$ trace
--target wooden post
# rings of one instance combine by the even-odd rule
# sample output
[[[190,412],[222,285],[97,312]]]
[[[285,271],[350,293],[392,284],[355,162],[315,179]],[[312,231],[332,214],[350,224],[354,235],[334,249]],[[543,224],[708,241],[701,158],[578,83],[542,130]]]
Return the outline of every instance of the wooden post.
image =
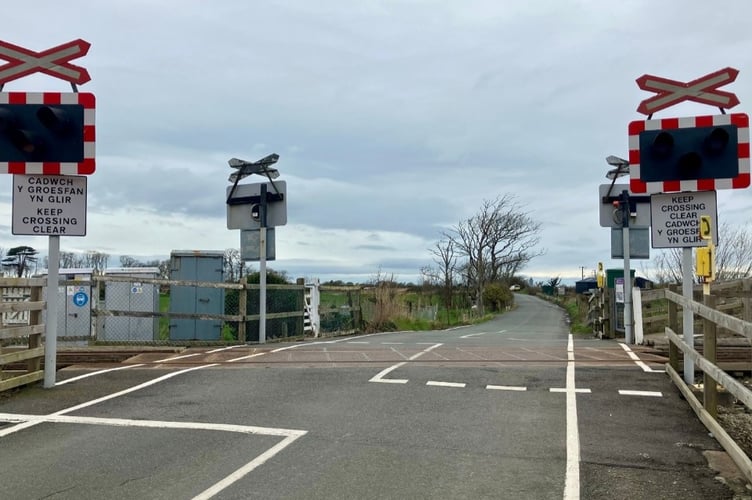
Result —
[[[354,306],[352,296],[352,291],[348,289],[347,294],[347,298],[348,306],[350,311],[352,327],[355,330],[359,330],[359,319],[358,314]]]
[[[703,357],[715,365],[716,362],[716,324],[712,321],[707,319],[703,319]],[[704,400],[703,405],[706,411],[715,419],[717,419],[717,382],[706,372],[703,373],[704,391]],[[709,307],[715,308],[716,302],[716,297],[711,295],[704,295],[704,304]]]
[[[612,313],[614,289],[604,288],[604,302],[603,309],[604,325],[603,330],[605,338],[615,338],[615,322]]]
[[[747,322],[752,322],[752,298],[750,297],[750,293],[752,290],[752,279],[747,278],[742,280],[742,305],[743,303],[742,319]]]
[[[238,313],[241,318],[238,324],[238,341],[245,344],[247,335],[246,331],[247,321],[246,323],[247,307],[247,276],[243,276],[240,280],[242,287],[239,291],[238,297],[239,303],[239,311]]]
[[[742,279],[742,303],[743,307],[742,312],[742,319],[748,322],[752,322],[752,299],[750,296],[750,292],[752,292],[752,279],[748,278]],[[752,363],[752,356],[746,361]]]
[[[667,299],[668,304],[668,327],[674,332],[679,334],[678,307],[676,303]],[[671,367],[677,372],[679,372],[679,349],[673,342],[669,340],[669,362]],[[672,291],[676,291],[677,287],[673,285],[668,288]]]
[[[41,368],[41,358],[36,358],[27,360],[27,373],[38,372]],[[32,286],[29,300],[33,302],[37,302],[42,300],[42,292],[43,288],[40,286]],[[41,333],[29,335],[29,349],[38,348],[41,344]],[[29,325],[36,325],[40,323],[41,315],[41,310],[33,310],[29,312]]]

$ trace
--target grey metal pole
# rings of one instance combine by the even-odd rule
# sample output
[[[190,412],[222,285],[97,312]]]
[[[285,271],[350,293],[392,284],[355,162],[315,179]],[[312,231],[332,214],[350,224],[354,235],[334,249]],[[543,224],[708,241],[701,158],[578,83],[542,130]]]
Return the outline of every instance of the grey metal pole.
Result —
[[[630,258],[629,217],[630,217],[629,200],[629,194],[627,190],[623,190],[621,197],[623,244],[624,282],[624,316],[625,338],[625,344],[633,344],[632,296],[632,288]]]
[[[267,227],[266,229],[267,219],[267,203],[266,199],[267,193],[267,188],[266,184],[262,184],[260,188],[260,227],[259,240],[260,247],[259,282],[260,286],[259,291],[259,343],[266,343],[266,309],[267,305],[266,294],[266,280],[267,276],[266,261],[267,257],[266,252]]]
[[[59,260],[60,236],[49,236],[48,249],[48,265],[46,305],[45,336],[44,379],[43,388],[51,388],[55,386],[56,380],[57,325],[58,317],[59,295],[58,291],[59,285]]]
[[[688,300],[693,300],[693,266],[692,257],[693,255],[691,246],[683,248],[682,263],[682,271],[683,275],[682,292],[683,297]],[[690,346],[694,347],[694,324],[693,313],[691,309],[687,307],[683,307],[683,332],[684,341]],[[694,364],[691,357],[684,355],[684,379],[687,384],[694,384]]]

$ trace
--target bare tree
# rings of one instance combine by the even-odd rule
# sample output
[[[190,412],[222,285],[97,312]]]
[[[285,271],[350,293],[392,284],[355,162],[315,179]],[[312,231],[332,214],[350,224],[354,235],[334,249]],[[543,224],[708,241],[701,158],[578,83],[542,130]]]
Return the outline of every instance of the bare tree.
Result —
[[[126,268],[135,267],[141,267],[144,265],[133,257],[126,255],[121,255],[119,259],[121,266]]]
[[[445,234],[443,239],[436,243],[434,247],[430,250],[434,261],[438,267],[438,280],[442,288],[442,294],[444,305],[447,311],[447,322],[449,318],[449,311],[452,307],[453,303],[455,278],[457,270],[457,263],[456,244],[449,235]]]
[[[720,223],[719,228],[719,243],[716,248],[715,262],[716,266],[716,281],[724,281],[744,278],[752,276],[752,234],[750,224],[746,223],[741,226],[734,227],[727,223]],[[647,271],[643,268],[643,273],[658,284],[677,284],[683,281],[682,261],[683,253],[683,248],[664,249],[653,258],[653,269]]]
[[[62,268],[75,268],[77,264],[77,255],[73,252],[64,252],[60,252],[59,266]],[[47,258],[44,259],[48,262]]]
[[[521,211],[521,207],[508,198],[503,198],[497,202],[490,248],[489,253],[491,274],[490,282],[508,281],[533,258],[544,254],[543,249],[535,250],[540,241],[539,235],[541,226],[526,213]]]
[[[171,263],[171,259],[167,259],[160,261],[153,261],[150,265],[159,269],[159,277],[162,279],[169,279],[170,277]]]
[[[719,244],[716,251],[716,280],[721,281],[732,280],[750,277],[752,274],[752,235],[749,222],[737,227],[732,227],[726,223],[721,223],[719,229]],[[720,234],[724,236],[720,240]]]
[[[240,256],[240,250],[236,248],[225,248],[225,257],[224,261],[225,265],[225,280],[234,283],[241,280],[240,279],[243,275],[243,269],[244,263]]]
[[[520,206],[512,195],[507,194],[492,200],[484,200],[477,214],[457,224],[447,237],[452,241],[458,255],[465,257],[464,268],[468,284],[474,291],[475,299],[481,313],[483,313],[483,291],[486,284],[496,281],[509,279],[533,258],[545,252],[534,249],[539,242],[540,224],[532,219]]]
[[[99,271],[103,271],[107,267],[110,256],[107,254],[102,252],[91,250],[93,251],[87,251],[83,256],[83,267],[88,267],[92,268],[95,272]]]

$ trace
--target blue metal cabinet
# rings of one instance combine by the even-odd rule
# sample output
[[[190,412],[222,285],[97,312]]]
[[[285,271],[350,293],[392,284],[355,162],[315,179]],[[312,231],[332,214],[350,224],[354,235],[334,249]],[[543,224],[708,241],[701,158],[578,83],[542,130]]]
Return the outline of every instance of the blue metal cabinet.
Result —
[[[224,281],[224,251],[172,251],[171,256],[170,280],[177,280],[211,282],[216,282],[220,283]],[[170,290],[170,313],[207,314],[219,315],[224,314],[224,290],[219,288],[198,287],[179,285],[171,285]],[[222,320],[204,319],[170,318],[170,340],[219,340],[221,336]]]

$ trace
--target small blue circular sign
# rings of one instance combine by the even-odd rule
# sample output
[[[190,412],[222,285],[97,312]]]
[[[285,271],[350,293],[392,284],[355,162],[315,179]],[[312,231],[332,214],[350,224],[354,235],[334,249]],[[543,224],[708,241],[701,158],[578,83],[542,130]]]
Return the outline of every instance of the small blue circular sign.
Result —
[[[79,307],[82,307],[86,305],[88,301],[88,295],[84,292],[80,292],[80,291],[74,294],[72,299],[74,304]]]

